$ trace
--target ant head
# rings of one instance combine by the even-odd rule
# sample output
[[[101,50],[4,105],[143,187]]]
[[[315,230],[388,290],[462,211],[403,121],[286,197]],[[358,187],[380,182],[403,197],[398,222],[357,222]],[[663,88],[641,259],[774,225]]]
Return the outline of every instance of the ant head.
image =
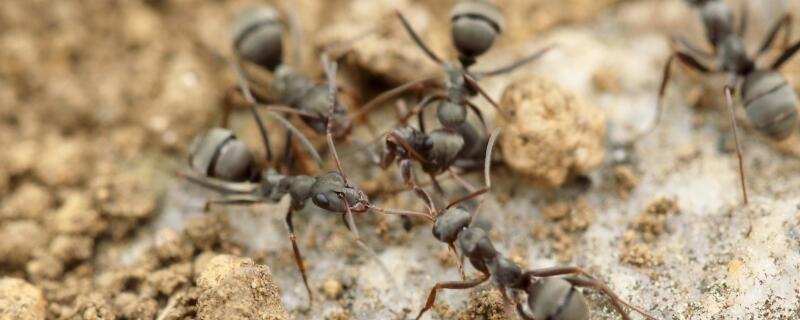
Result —
[[[571,283],[563,279],[554,277],[549,277],[540,279],[529,286],[527,291],[528,295],[527,305],[530,317],[534,319],[589,319],[590,313],[586,299],[580,291],[574,289]]]
[[[242,58],[265,68],[270,71],[274,71],[275,67],[282,63],[282,42],[283,26],[281,25],[279,13],[276,9],[268,5],[260,5],[245,9],[237,16],[233,22],[232,31],[234,49]]]
[[[487,0],[462,0],[456,4],[451,14],[451,31],[454,44],[460,55],[471,60],[487,51],[492,46],[495,39],[502,31],[504,23],[503,17],[498,7],[493,3]]]
[[[319,177],[312,187],[311,197],[314,204],[319,207],[328,211],[344,213],[348,210],[355,212],[363,212],[368,210],[369,204],[369,200],[365,193],[361,190],[351,186],[345,185],[344,180],[338,172],[329,172],[324,175]]]
[[[247,146],[241,141],[236,139],[235,135],[230,130],[219,128],[214,128],[195,138],[190,149],[190,164],[197,171],[202,173],[207,176],[228,181],[243,181],[248,180],[253,177],[256,172],[256,166],[252,155]]]
[[[471,219],[471,215],[468,211],[461,207],[457,207],[453,208],[445,209],[437,218],[434,224],[433,231],[433,235],[442,242],[447,243],[452,243],[456,241],[460,232],[469,226]]]

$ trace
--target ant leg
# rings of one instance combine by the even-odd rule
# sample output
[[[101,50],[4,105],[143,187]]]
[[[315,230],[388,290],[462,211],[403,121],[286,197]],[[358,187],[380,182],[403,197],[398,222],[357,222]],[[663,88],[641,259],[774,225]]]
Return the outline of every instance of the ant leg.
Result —
[[[703,58],[710,59],[715,58],[715,54],[706,51],[702,49],[698,46],[689,40],[682,36],[677,35],[672,37],[672,41],[683,47],[688,51]]]
[[[466,84],[474,89],[490,103],[493,107],[499,111],[501,110],[498,105],[483,89],[477,82],[474,78],[467,73],[464,73],[463,77],[466,82]]]
[[[800,49],[800,41],[798,41],[784,51],[778,59],[772,64],[771,68],[774,70],[778,70],[781,66],[795,55]]]
[[[432,218],[435,214],[435,206],[432,199],[428,193],[416,183],[412,173],[412,161],[408,159],[404,159],[399,161],[398,167],[399,166],[402,178],[407,185],[409,187],[424,201],[427,208]]]
[[[510,64],[510,65],[493,70],[485,72],[476,72],[475,74],[478,78],[495,76],[504,74],[512,71],[524,65],[532,62],[538,59],[550,50],[554,48],[556,45],[551,45],[539,50],[528,56],[518,60]]]
[[[288,212],[285,217],[285,221],[287,229],[289,233],[289,240],[291,241],[296,264],[300,270],[309,298],[309,310],[313,302],[313,297],[312,292],[308,283],[306,271],[300,251],[297,243],[292,219],[294,210],[290,205]]]
[[[239,183],[234,183],[208,177],[200,177],[193,173],[187,172],[181,172],[179,171],[174,173],[177,177],[185,179],[191,183],[207,189],[215,191],[224,194],[249,194],[255,192],[258,187],[258,184],[245,182]]]
[[[285,135],[285,140],[283,156],[283,167],[286,171],[283,174],[287,174],[292,171],[292,169],[294,162],[294,150],[292,141],[292,135],[291,131],[287,129]]]
[[[241,66],[238,62],[232,63],[232,64],[238,79],[240,88],[242,93],[249,105],[249,109],[258,126],[266,151],[268,161],[272,161],[272,150],[267,130],[256,109],[257,103],[250,90],[248,84]]]
[[[218,199],[213,199],[207,200],[204,206],[204,210],[205,212],[209,211],[212,205],[223,205],[221,206],[230,205],[248,205],[260,203],[264,203],[264,199],[253,195],[233,195]]]
[[[793,17],[792,15],[787,13],[781,19],[774,23],[770,30],[765,37],[755,57],[757,57],[765,53],[770,50],[777,35],[780,30],[783,29],[785,30],[784,37],[784,41],[783,46],[788,47],[791,35],[791,32]]]
[[[493,153],[493,148],[500,133],[500,128],[494,130],[488,141],[484,167],[484,176],[485,186],[482,188],[471,193],[467,195],[457,199],[451,202],[446,208],[450,208],[460,203],[471,199],[486,193],[490,190],[491,186],[491,178],[490,174],[492,153]]]
[[[448,168],[447,170],[450,176],[460,184],[469,192],[471,193],[476,191],[477,189],[471,184],[467,181],[465,180],[457,173],[451,168]]]
[[[656,319],[656,318],[640,308],[634,306],[618,297],[609,287],[599,280],[591,279],[592,280],[575,277],[566,277],[563,279],[578,287],[584,287],[593,288],[599,290],[610,299],[613,307],[625,320],[630,318],[624,310],[623,306],[630,308],[640,314],[649,319]]]
[[[337,68],[337,63],[329,60],[328,56],[323,54],[321,58],[329,86],[329,96],[331,100],[331,104],[327,118],[326,129],[326,133],[327,143],[330,151],[333,156],[337,169],[343,180],[344,185],[348,186],[348,181],[345,175],[337,152],[333,140],[332,125],[333,114],[335,109],[338,104],[336,76]],[[357,230],[354,231],[357,235]]]
[[[466,105],[475,112],[484,129],[484,132],[489,132],[489,129],[484,117],[483,113],[480,110],[475,104],[468,100],[465,100]]]
[[[435,302],[438,289],[467,289],[475,287],[486,281],[490,278],[490,273],[484,273],[482,278],[460,281],[441,282],[432,287],[426,301],[426,304],[416,317],[417,320],[421,318],[423,314],[429,310]]]
[[[656,319],[640,308],[634,306],[627,302],[621,299],[615,294],[604,284],[593,276],[582,269],[578,267],[554,267],[552,268],[545,268],[528,271],[523,274],[523,277],[536,277],[541,278],[568,275],[579,275],[585,277],[595,284],[594,287],[606,288],[602,289],[604,293],[609,292],[608,296],[612,298],[612,302],[617,302],[627,307],[632,309],[650,319]],[[623,312],[620,313],[627,319],[627,315]]]
[[[452,243],[448,243],[449,250],[451,251],[456,258],[457,269],[458,269],[460,275],[462,280],[466,280],[467,279],[463,264],[463,261],[461,261],[461,257],[458,254],[455,245]]]
[[[406,31],[412,38],[412,39],[421,50],[423,50],[426,55],[437,64],[442,65],[443,61],[425,44],[419,36],[413,29],[410,24],[402,14],[400,11],[395,11],[396,14],[400,20],[403,26]]]
[[[431,181],[438,198],[441,201],[447,202],[448,201],[443,188],[436,178],[435,174],[431,173],[432,174],[429,174]]]
[[[725,90],[726,101],[727,103],[731,126],[733,131],[734,139],[736,145],[736,149],[739,167],[740,179],[741,185],[744,204],[746,207],[748,204],[748,196],[747,192],[744,166],[740,142],[738,136],[738,132],[734,109],[733,105],[732,94],[733,89],[732,85],[727,85],[724,90]],[[750,222],[750,228],[748,234],[752,229],[752,222]],[[750,219],[748,214],[748,220]]]
[[[666,92],[666,88],[671,76],[671,67],[676,57],[685,65],[691,69],[704,74],[711,72],[711,69],[701,63],[695,58],[689,54],[681,51],[675,50],[669,57],[664,66],[662,80],[660,85],[656,109],[655,121],[651,127],[636,135],[634,139],[651,133],[660,123],[664,109],[663,102]]]
[[[355,114],[354,118],[359,118],[363,117],[371,110],[387,101],[399,96],[408,91],[417,88],[423,87],[427,85],[431,85],[434,81],[438,80],[438,77],[429,77],[411,81],[389,90],[380,94],[361,106],[360,110]]]

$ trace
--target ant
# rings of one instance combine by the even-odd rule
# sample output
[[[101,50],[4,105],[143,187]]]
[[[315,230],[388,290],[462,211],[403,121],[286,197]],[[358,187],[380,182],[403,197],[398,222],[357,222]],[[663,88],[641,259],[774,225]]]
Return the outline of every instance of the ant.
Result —
[[[291,204],[285,216],[285,222],[289,235],[296,263],[301,273],[309,298],[309,304],[313,303],[313,296],[308,282],[304,263],[296,239],[293,222],[294,211],[303,209],[309,198],[315,206],[325,211],[340,214],[359,245],[373,256],[377,256],[361,239],[354,221],[354,213],[363,213],[371,209],[384,214],[392,214],[404,216],[427,216],[427,214],[405,210],[382,208],[371,204],[366,194],[360,189],[349,182],[342,168],[333,140],[333,123],[332,116],[338,102],[336,98],[336,79],[337,65],[323,56],[323,63],[329,87],[326,91],[330,103],[326,126],[326,136],[329,149],[336,164],[337,170],[316,176],[280,174],[273,169],[258,168],[253,160],[252,154],[244,143],[237,139],[232,131],[222,128],[214,128],[197,138],[193,144],[190,159],[191,167],[197,172],[180,174],[193,183],[222,194],[221,198],[206,201],[206,209],[213,205],[247,205],[268,202],[277,202],[287,194],[291,197]],[[256,103],[241,72],[236,72],[239,76],[240,88],[254,110]],[[302,134],[294,128],[295,133],[302,137]],[[260,119],[256,113],[256,119]]]
[[[471,224],[476,220],[474,215],[458,204],[479,196],[489,191],[491,187],[490,170],[492,149],[500,131],[495,129],[489,139],[484,166],[485,187],[479,190],[453,201],[435,215],[432,233],[436,239],[447,244],[455,252],[457,245],[462,254],[467,257],[474,268],[482,273],[482,277],[477,279],[466,279],[462,264],[458,266],[463,280],[440,282],[432,287],[427,297],[425,304],[416,317],[418,319],[433,306],[439,289],[468,289],[478,286],[493,277],[495,285],[499,287],[504,297],[508,297],[507,290],[524,291],[528,296],[525,306],[515,301],[519,315],[525,319],[587,319],[589,315],[588,303],[577,287],[586,287],[598,289],[610,298],[613,307],[625,319],[630,319],[622,306],[630,308],[650,319],[655,319],[642,310],[622,300],[603,283],[577,267],[565,267],[549,268],[524,271],[516,263],[500,254],[494,247],[486,231]],[[566,275],[568,277],[558,278],[554,277]]]
[[[674,49],[665,65],[659,92],[655,124],[649,130],[653,129],[659,124],[663,107],[663,102],[672,64],[676,59],[684,65],[702,74],[723,73],[728,75],[728,81],[724,90],[736,147],[744,206],[748,204],[748,198],[741,147],[739,141],[732,97],[737,86],[741,82],[740,98],[750,121],[758,131],[773,140],[779,141],[788,138],[796,127],[797,111],[797,96],[783,75],[779,74],[779,68],[800,50],[800,41],[788,46],[768,68],[758,67],[755,62],[758,57],[770,50],[779,31],[786,28],[784,44],[788,45],[792,20],[791,15],[787,14],[773,25],[754,56],[749,55],[744,44],[743,36],[747,28],[746,12],[739,24],[738,29],[734,31],[734,20],[732,10],[725,2],[717,0],[687,0],[689,4],[699,8],[707,39],[712,46],[713,51],[709,54],[685,39],[678,37],[678,42],[684,46],[686,50]],[[699,60],[695,55],[717,59],[719,66],[710,67]]]
[[[458,51],[458,64],[445,62],[434,53],[421,39],[400,11],[395,12],[405,30],[420,49],[432,60],[442,67],[446,76],[443,89],[439,77],[430,77],[412,81],[380,94],[362,107],[358,115],[364,114],[373,108],[412,89],[422,87],[430,87],[434,91],[423,97],[410,113],[406,114],[401,122],[405,122],[410,117],[418,114],[419,130],[406,126],[391,130],[386,139],[382,164],[384,168],[399,154],[401,170],[407,170],[409,157],[421,162],[424,170],[435,180],[435,176],[449,169],[458,160],[466,160],[473,164],[479,161],[486,144],[483,136],[467,120],[467,108],[472,109],[483,125],[484,131],[489,133],[482,113],[479,108],[468,99],[479,94],[497,109],[497,104],[478,84],[478,79],[504,74],[535,60],[548,51],[550,47],[544,49],[502,68],[486,72],[472,72],[468,69],[477,62],[477,58],[489,50],[497,36],[502,32],[504,20],[499,8],[490,1],[462,1],[456,4],[451,14],[453,43]],[[422,111],[434,102],[438,102],[437,117],[442,128],[426,133]]]
[[[283,62],[283,46],[282,39],[284,30],[278,11],[270,5],[260,5],[243,10],[234,20],[232,27],[233,47],[237,60],[237,68],[241,74],[244,61],[253,64],[259,68],[249,68],[247,81],[251,81],[252,94],[245,99],[260,102],[278,103],[276,105],[266,105],[247,101],[251,106],[255,105],[271,110],[299,115],[303,122],[319,134],[324,135],[328,131],[332,131],[333,136],[338,139],[348,136],[352,128],[352,122],[347,115],[348,106],[340,103],[333,104],[328,92],[329,84],[316,82],[302,74],[289,65]],[[223,127],[226,126],[232,107],[232,95],[228,95],[222,119]],[[268,160],[272,160],[272,151],[268,140],[263,136]],[[344,53],[335,53],[327,49],[323,55],[342,56]],[[288,152],[291,139],[287,138],[286,148]],[[333,110],[328,110],[331,105],[335,106]]]

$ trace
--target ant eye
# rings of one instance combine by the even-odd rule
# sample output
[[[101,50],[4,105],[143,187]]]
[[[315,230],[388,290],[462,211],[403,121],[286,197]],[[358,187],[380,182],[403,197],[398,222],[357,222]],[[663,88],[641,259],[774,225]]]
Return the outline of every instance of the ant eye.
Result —
[[[328,198],[323,194],[317,194],[314,199],[316,204],[322,206],[327,206],[329,203]]]

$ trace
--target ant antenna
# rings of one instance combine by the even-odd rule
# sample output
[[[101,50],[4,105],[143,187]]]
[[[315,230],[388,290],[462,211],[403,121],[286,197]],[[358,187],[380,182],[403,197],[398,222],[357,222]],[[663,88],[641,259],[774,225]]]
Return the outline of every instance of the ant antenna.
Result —
[[[485,184],[484,188],[478,190],[467,195],[452,201],[446,208],[450,208],[462,202],[469,200],[485,193],[489,191],[491,187],[491,179],[490,172],[493,147],[502,129],[496,128],[492,133],[488,141],[484,167],[484,174]]]
[[[419,48],[424,51],[427,56],[437,64],[442,65],[443,61],[427,46],[413,29],[410,24],[398,9],[395,13],[401,21],[403,26],[407,32],[412,38]]]
[[[725,87],[725,93],[730,119],[730,121],[734,137],[739,167],[740,179],[741,185],[744,204],[745,206],[748,205],[748,197],[745,176],[743,160],[740,142],[739,142],[737,125],[735,117],[735,113],[733,105],[732,94],[733,89],[730,84]],[[733,83],[735,83],[735,77],[733,77]]]
[[[243,71],[239,63],[232,63],[238,79],[242,93],[249,105],[249,109],[258,126],[267,154],[267,160],[271,162],[273,158],[271,146],[268,133],[261,119],[256,110],[256,101],[251,92]]]
[[[512,63],[509,65],[494,70],[481,72],[475,72],[474,74],[476,78],[491,77],[508,73],[518,68],[534,61],[538,59],[551,50],[557,46],[555,45],[550,45],[546,47],[537,51],[530,55]]]
[[[349,185],[346,177],[342,168],[340,160],[333,141],[332,126],[332,122],[334,111],[338,104],[337,89],[336,79],[337,65],[336,61],[330,61],[329,57],[324,53],[321,57],[322,62],[329,86],[329,96],[331,100],[331,105],[328,114],[326,124],[326,136],[329,149],[333,156],[337,169],[343,180],[345,185]]]
[[[236,73],[242,93],[250,108],[248,108],[256,121],[258,125],[267,153],[267,158],[270,162],[272,159],[272,153],[267,130],[256,109],[258,104],[253,96],[243,71],[239,62],[235,63],[231,63]],[[318,164],[322,165],[323,161],[314,147],[304,134],[282,116],[268,109],[267,115],[277,120],[295,135],[308,150],[312,157],[316,160]]]

